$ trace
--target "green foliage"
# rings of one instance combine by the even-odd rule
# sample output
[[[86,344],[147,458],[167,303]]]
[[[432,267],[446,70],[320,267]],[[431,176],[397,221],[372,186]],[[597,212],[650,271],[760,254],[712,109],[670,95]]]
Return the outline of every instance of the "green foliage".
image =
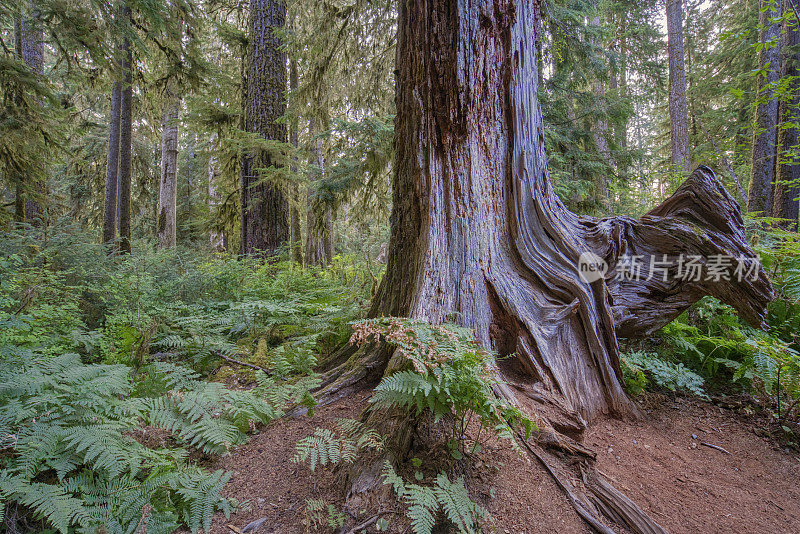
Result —
[[[171,532],[180,525],[207,529],[213,511],[232,507],[220,494],[230,474],[202,471],[189,460],[189,450],[221,455],[244,441],[257,426],[281,416],[286,405],[315,404],[309,392],[319,381],[311,372],[319,349],[329,337],[346,339],[349,322],[367,297],[369,279],[357,265],[343,257],[329,270],[302,270],[288,263],[270,264],[224,256],[207,256],[192,251],[146,252],[115,259],[72,226],[42,242],[28,229],[7,233],[0,240],[0,391],[0,501],[32,519],[60,531],[94,532],[101,524],[110,532],[132,532],[138,524],[146,524],[149,532]],[[206,380],[205,374],[226,363],[219,355],[253,361],[268,373],[236,367],[237,377],[248,384],[248,389],[231,389]]]
[[[626,386],[634,393],[640,392],[648,383],[646,376],[651,378],[656,385],[674,392],[679,390],[687,392],[703,398],[707,397],[703,389],[704,381],[702,377],[687,368],[681,363],[668,362],[658,358],[655,354],[642,351],[623,353],[621,359],[624,366],[624,371],[626,378]]]
[[[342,527],[346,519],[346,515],[334,506],[320,499],[309,499],[306,501],[305,518],[305,523],[308,528],[315,528],[325,526],[333,530],[337,529]]]
[[[59,531],[95,532],[100,525],[110,532],[132,532],[138,525],[146,524],[149,531],[167,533],[184,524],[194,532],[201,528],[208,530],[213,512],[219,509],[229,512],[231,505],[220,494],[230,475],[221,471],[210,473],[190,465],[184,449],[147,446],[147,435],[156,429],[142,425],[146,420],[156,424],[158,417],[148,400],[134,397],[130,369],[121,365],[82,364],[78,355],[46,356],[22,349],[17,355],[7,355],[0,363],[0,446],[6,453],[0,459],[0,503],[17,503],[29,510],[32,515]],[[255,411],[256,397],[216,418],[222,421],[248,417],[266,418],[265,410]],[[199,425],[179,437],[205,448],[214,445],[217,437],[205,426]],[[189,380],[162,398],[179,394],[201,398],[203,393],[186,387],[193,385]],[[189,372],[176,369],[177,375],[192,376]]]
[[[493,388],[499,385],[493,354],[482,348],[470,330],[450,324],[434,325],[421,321],[398,318],[375,318],[354,323],[353,343],[362,344],[372,339],[385,341],[398,348],[400,354],[409,361],[410,368],[399,370],[383,378],[370,401],[379,407],[398,407],[415,409],[419,413],[427,409],[438,419],[453,415],[454,456],[460,457],[463,452],[465,431],[473,413],[477,418],[482,428],[497,429],[502,436],[512,438],[514,427],[521,426],[529,434],[535,425],[515,407],[495,395]]]
[[[480,523],[490,520],[488,512],[470,499],[462,477],[452,481],[443,473],[437,475],[434,485],[426,486],[407,482],[396,473],[390,462],[386,461],[382,473],[384,484],[391,485],[398,498],[407,508],[406,515],[411,521],[412,530],[416,534],[430,534],[436,524],[439,513],[443,512],[448,521],[463,533],[481,533]]]
[[[800,327],[800,306],[798,302],[800,282],[800,242],[796,233],[786,231],[773,227],[775,220],[762,219],[750,222],[763,266],[770,275],[777,293],[777,299],[769,305],[765,330],[754,328],[742,322],[732,308],[710,297],[703,298],[694,307],[664,328],[660,335],[666,342],[659,350],[661,357],[684,364],[707,379],[707,386],[723,390],[734,386],[755,394],[774,410],[779,420],[790,416],[782,406],[795,407],[794,400],[800,398],[800,346],[797,335]]]
[[[383,438],[373,429],[365,428],[363,424],[357,421],[349,419],[341,419],[337,421],[337,433],[327,429],[317,428],[312,436],[301,439],[296,446],[296,452],[292,459],[293,462],[298,463],[308,462],[310,468],[313,472],[317,465],[325,466],[342,462],[350,464],[356,461],[358,454],[367,449],[379,452],[383,449]]]

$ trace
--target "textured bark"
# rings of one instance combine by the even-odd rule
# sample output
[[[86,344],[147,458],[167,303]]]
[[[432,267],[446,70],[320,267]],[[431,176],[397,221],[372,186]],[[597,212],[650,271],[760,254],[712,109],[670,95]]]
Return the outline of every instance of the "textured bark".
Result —
[[[17,222],[24,222],[25,216],[25,198],[22,178],[20,177],[17,181],[15,188],[15,209],[14,220]],[[21,59],[22,55],[22,46],[21,17],[15,17],[14,22],[14,42],[15,52]]]
[[[772,197],[771,216],[787,220],[786,225],[793,229],[797,229],[798,217],[798,195],[800,195],[800,158],[797,153],[800,149],[800,94],[800,84],[796,81],[800,73],[800,52],[796,51],[800,43],[800,32],[797,21],[789,22],[783,33],[783,57],[781,75],[782,79],[792,79],[790,91],[793,96],[788,101],[779,103],[779,122],[783,124],[792,123],[793,125],[779,129],[778,144],[784,155],[778,163],[777,174]],[[784,11],[791,9],[790,0],[784,0]]]
[[[300,188],[296,185],[292,185],[292,192],[290,234],[290,239],[292,258],[294,262],[302,265],[303,261],[301,219],[299,211],[300,199]],[[290,91],[295,92],[299,85],[297,60],[293,58],[290,62]],[[292,121],[290,127],[290,143],[293,147],[297,148],[299,144],[299,122],[295,116]],[[293,174],[297,172],[296,164],[292,169]]]
[[[603,512],[638,533],[664,531],[592,469],[592,453],[568,436],[579,437],[590,419],[602,413],[625,414],[637,411],[622,389],[617,332],[640,336],[658,327],[706,293],[715,294],[744,313],[751,322],[760,323],[773,290],[758,264],[756,282],[710,284],[683,282],[663,286],[651,280],[616,281],[612,274],[589,282],[579,275],[579,256],[594,251],[616,270],[625,254],[736,254],[755,261],[744,235],[740,210],[708,168],[701,168],[670,199],[638,221],[624,217],[599,219],[580,217],[567,210],[551,186],[544,146],[544,125],[538,101],[538,66],[534,31],[540,7],[537,1],[410,0],[400,3],[398,28],[396,152],[391,229],[386,273],[371,306],[370,316],[406,316],[438,323],[452,319],[473,330],[479,342],[506,357],[497,361],[503,381],[497,392],[542,422],[536,443],[527,444],[530,452],[546,466],[569,496],[577,512],[599,531],[612,532],[602,521]],[[324,377],[327,392],[341,392],[368,384],[402,365],[403,357],[384,348],[343,352],[338,359],[350,358]],[[394,447],[413,447],[415,418],[400,418],[374,410],[367,413],[368,423],[397,432]],[[369,489],[381,462],[364,462],[350,476],[351,493]],[[589,469],[581,485],[580,470]]]
[[[605,91],[602,81],[599,80],[595,82],[593,90],[595,97],[595,103],[602,103],[601,116],[596,121],[592,129],[593,138],[597,149],[603,161],[608,169],[613,169],[614,165],[608,140],[609,132],[608,124],[603,116],[606,112],[605,105]],[[599,186],[601,199],[607,213],[611,213],[612,209],[611,192],[607,176],[603,175],[600,180]],[[596,16],[590,21],[590,25],[599,28],[600,26],[600,17]]]
[[[159,193],[157,227],[157,235],[160,248],[175,248],[177,239],[177,164],[178,146],[180,97],[168,88],[162,118],[162,140],[161,173]]]
[[[311,182],[307,194],[307,231],[305,253],[305,265],[328,265],[332,258],[333,225],[331,208],[319,198]],[[317,140],[313,146],[310,164],[316,166],[318,174],[315,180],[320,180],[324,172],[324,161],[321,141]],[[309,126],[311,133],[315,131],[313,118]]]
[[[281,0],[253,0],[250,5],[246,77],[245,126],[247,131],[257,133],[268,139],[286,142],[286,127],[277,120],[285,114],[286,68],[286,55],[279,37],[274,33],[285,25],[286,6]],[[241,162],[242,252],[246,254],[260,253],[271,255],[288,242],[290,237],[289,205],[281,189],[261,176],[259,170],[274,165],[268,153],[244,155]]]
[[[215,132],[210,138],[209,147],[208,170],[207,168],[208,180],[208,200],[209,212],[213,213],[214,208],[221,202],[221,196],[216,186],[216,181],[219,174],[218,160],[214,153],[218,140],[218,136]],[[224,232],[219,228],[212,227],[209,233],[209,242],[213,250],[220,251],[227,251],[227,238]]]
[[[688,128],[683,37],[683,17],[682,0],[667,0],[666,5],[668,36],[669,73],[669,103],[672,157],[671,162],[675,167],[688,173],[691,165]]]
[[[105,188],[104,218],[103,227],[103,243],[113,243],[116,239],[116,225],[118,190],[119,153],[120,145],[120,108],[122,85],[119,81],[113,84],[111,99],[111,112],[109,124],[109,138],[107,168]]]
[[[772,18],[780,17],[782,7],[779,1],[775,1],[770,5],[771,0],[761,0],[761,11],[759,17],[759,25],[763,28],[758,39],[763,43],[772,43],[762,47],[759,57],[759,67],[766,70],[766,76],[759,76],[759,101],[755,113],[755,128],[752,149],[752,170],[747,209],[752,212],[760,212],[764,215],[768,215],[772,204],[772,190],[776,171],[778,102],[774,89],[780,75],[780,23],[770,23]]]
[[[616,334],[643,335],[664,324],[704,294],[714,294],[741,310],[752,323],[760,324],[772,289],[760,267],[758,280],[751,284],[722,283],[717,285],[682,283],[663,288],[655,281],[615,281],[614,271],[625,254],[726,254],[755,258],[745,239],[739,209],[708,168],[700,168],[669,200],[638,221],[625,217],[594,219],[577,216],[566,209],[551,187],[544,148],[543,124],[537,98],[536,53],[532,28],[537,6],[503,1],[487,7],[464,0],[453,5],[420,0],[402,6],[399,40],[396,136],[397,149],[387,270],[371,310],[371,315],[411,316],[438,323],[454,317],[473,330],[482,344],[496,348],[501,355],[512,353],[531,376],[530,383],[552,387],[563,399],[564,407],[588,419],[600,413],[626,413],[631,405],[621,389]],[[578,275],[578,257],[591,250],[609,263],[608,281],[586,282]]]
[[[29,5],[29,12],[20,18],[19,32],[18,51],[25,64],[35,73],[39,75],[44,75],[44,35],[40,19],[40,12],[34,0],[30,0]],[[46,186],[44,180],[44,173],[40,172],[42,176],[38,176],[25,192],[23,208],[24,212],[24,220],[36,224],[41,224],[43,215],[42,204],[46,196]]]
[[[132,53],[130,41],[126,37],[121,44],[122,68],[122,82],[120,104],[120,133],[118,198],[120,253],[131,253],[131,180],[132,126]],[[128,6],[122,8],[122,16],[129,19],[132,14]]]

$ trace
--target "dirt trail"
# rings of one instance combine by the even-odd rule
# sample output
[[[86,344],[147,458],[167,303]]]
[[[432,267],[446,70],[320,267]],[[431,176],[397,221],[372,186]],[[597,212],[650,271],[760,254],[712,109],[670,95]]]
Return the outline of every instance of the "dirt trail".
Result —
[[[758,533],[779,534],[800,533],[800,456],[775,449],[775,442],[756,436],[750,423],[733,413],[700,401],[666,398],[647,412],[647,418],[641,421],[600,420],[594,423],[584,441],[598,453],[598,467],[670,533]],[[315,416],[277,421],[229,456],[219,460],[217,466],[234,472],[226,494],[250,505],[227,520],[218,513],[212,533],[231,533],[228,523],[240,529],[252,521],[267,517],[258,533],[305,533],[304,518],[305,499],[321,498],[339,505],[342,493],[329,469],[311,473],[307,467],[290,462],[296,441],[312,433],[317,426],[330,427],[337,418],[358,416],[366,403],[367,393],[319,410]],[[468,484],[494,517],[496,533],[552,533],[565,534],[590,532],[543,469],[507,448],[492,451],[494,443],[486,447],[486,464]],[[701,441],[725,448],[731,455],[702,445]]]

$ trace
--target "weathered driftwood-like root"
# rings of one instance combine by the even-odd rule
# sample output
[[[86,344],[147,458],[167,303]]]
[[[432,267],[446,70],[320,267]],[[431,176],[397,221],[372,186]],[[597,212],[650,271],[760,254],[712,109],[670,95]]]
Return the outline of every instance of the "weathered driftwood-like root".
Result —
[[[605,523],[606,518],[636,534],[666,534],[666,530],[658,524],[630,499],[612,485],[603,474],[595,468],[593,458],[577,457],[563,451],[553,449],[539,442],[524,439],[520,434],[519,438],[528,453],[544,467],[565,494],[577,513],[595,530],[603,534],[611,534],[615,531]]]
[[[742,317],[756,327],[761,326],[765,317],[767,304],[774,298],[772,287],[747,240],[740,208],[709,167],[699,166],[672,196],[638,220],[622,217],[583,220],[584,238],[591,249],[609,265],[606,282],[611,300],[616,334],[623,337],[642,337],[650,334],[668,323],[703,296],[710,295],[734,307]],[[637,263],[642,268],[640,276],[622,276],[622,270],[634,275]],[[685,265],[691,258],[701,271],[693,271]],[[709,273],[709,266],[713,266],[717,274]],[[650,270],[655,263],[657,270]]]

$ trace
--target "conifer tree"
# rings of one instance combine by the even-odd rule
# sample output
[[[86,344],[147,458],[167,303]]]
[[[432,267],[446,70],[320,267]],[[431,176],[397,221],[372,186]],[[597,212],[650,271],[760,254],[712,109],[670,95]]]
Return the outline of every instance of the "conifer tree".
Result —
[[[755,114],[754,135],[752,149],[752,171],[747,206],[749,211],[768,215],[772,205],[772,193],[776,172],[777,148],[778,100],[775,93],[777,83],[780,77],[781,49],[781,25],[780,21],[782,6],[779,0],[761,0],[759,22],[760,34],[759,73],[758,77],[759,85],[758,99]]]
[[[286,110],[286,53],[277,31],[284,28],[286,17],[286,7],[282,0],[251,0],[249,13],[244,118],[246,131],[257,134],[270,141],[286,142],[286,126],[280,120]],[[267,171],[276,164],[275,157],[263,148],[249,151],[241,160],[241,252],[247,254],[261,253],[271,255],[290,240],[289,204],[283,191]]]
[[[800,103],[800,68],[800,29],[798,29],[798,22],[791,5],[791,0],[783,0],[785,27],[783,32],[781,78],[790,80],[787,97],[780,100],[779,107],[779,124],[778,143],[781,153],[778,160],[777,173],[772,199],[771,216],[787,220],[790,228],[797,229],[798,215],[798,197],[800,193]]]
[[[674,167],[686,173],[691,170],[691,162],[689,146],[688,115],[686,96],[686,87],[683,30],[683,13],[682,0],[666,0],[668,36],[669,75],[669,102],[671,142],[671,160]]]

